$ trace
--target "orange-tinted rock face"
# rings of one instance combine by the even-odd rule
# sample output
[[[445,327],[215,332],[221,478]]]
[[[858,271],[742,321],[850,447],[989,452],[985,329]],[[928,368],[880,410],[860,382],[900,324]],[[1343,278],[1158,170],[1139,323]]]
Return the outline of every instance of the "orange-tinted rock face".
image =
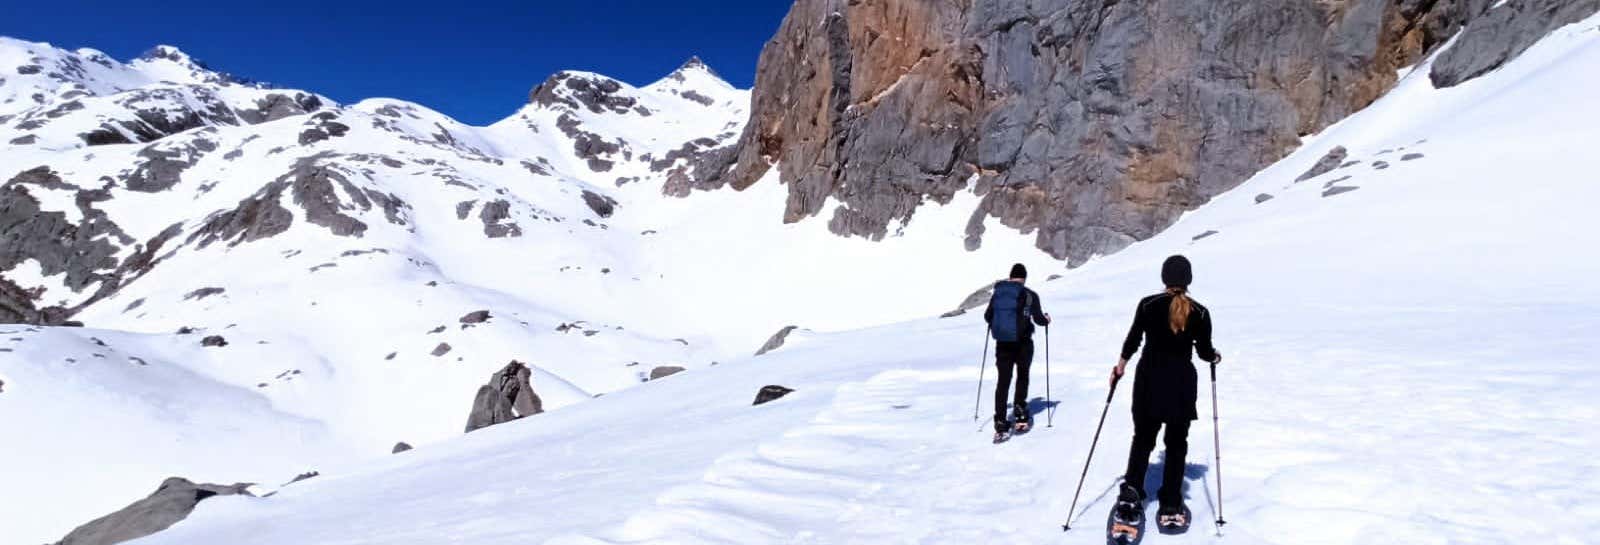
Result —
[[[785,221],[828,213],[830,229],[839,234],[877,238],[927,200],[945,202],[971,183],[983,198],[968,229],[967,246],[981,245],[984,217],[1036,234],[1039,247],[1074,264],[1155,234],[1184,212],[1242,181],[1296,147],[1299,137],[1323,128],[1375,100],[1394,83],[1397,69],[1413,63],[1487,8],[1489,0],[847,0],[798,0],[761,56],[750,120],[738,145],[705,156],[695,187],[748,187],[776,163],[789,190]],[[824,210],[830,196],[842,205]]]

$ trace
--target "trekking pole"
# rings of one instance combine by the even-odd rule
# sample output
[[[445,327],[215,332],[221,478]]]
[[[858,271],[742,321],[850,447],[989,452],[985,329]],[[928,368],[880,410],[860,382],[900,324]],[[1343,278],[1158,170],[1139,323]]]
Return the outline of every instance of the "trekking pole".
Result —
[[[981,403],[983,384],[983,379],[986,366],[987,348],[990,335],[989,327],[986,327],[984,339],[984,346],[980,362],[980,379],[978,383],[974,406],[974,413],[973,420],[977,422],[979,415],[979,410]]]
[[[1211,385],[1213,406],[1214,455],[1216,465],[1218,505],[1216,522],[1220,533],[1220,528],[1226,524],[1223,514],[1222,483],[1220,457],[1220,432],[1218,428],[1216,381],[1216,369],[1217,365],[1214,361],[1210,366]]]
[[[1110,405],[1115,393],[1120,376],[1113,380],[1097,427],[1085,465],[1071,505],[1069,509],[1067,520],[1063,525],[1063,531],[1070,531],[1070,522],[1074,516],[1075,510],[1090,464],[1095,449]]]
[[[1049,323],[1045,325],[1046,336],[1046,365],[1047,401],[1046,405],[1047,411],[1047,428],[1053,427],[1053,420],[1054,406],[1051,398],[1050,375],[1050,358]]]

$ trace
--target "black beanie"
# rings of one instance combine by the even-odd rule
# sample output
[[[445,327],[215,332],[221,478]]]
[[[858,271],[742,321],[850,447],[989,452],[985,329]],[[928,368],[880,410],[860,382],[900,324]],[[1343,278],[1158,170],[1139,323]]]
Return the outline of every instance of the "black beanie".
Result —
[[[1025,267],[1022,263],[1017,263],[1012,266],[1009,277],[1007,278],[1018,278],[1025,279],[1027,276],[1027,272]]]
[[[1165,260],[1162,267],[1161,277],[1165,285],[1169,287],[1186,287],[1191,283],[1193,278],[1190,260],[1181,255],[1173,255]]]

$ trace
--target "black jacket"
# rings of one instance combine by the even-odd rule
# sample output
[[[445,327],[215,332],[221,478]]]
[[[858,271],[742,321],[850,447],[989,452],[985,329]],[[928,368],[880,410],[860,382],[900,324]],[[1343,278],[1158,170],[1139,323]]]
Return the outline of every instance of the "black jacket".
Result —
[[[1204,361],[1216,361],[1217,354],[1212,342],[1212,322],[1208,309],[1191,298],[1191,308],[1185,330],[1175,333],[1170,329],[1169,318],[1172,295],[1164,292],[1141,299],[1120,355],[1126,360],[1138,352],[1143,339],[1145,347],[1136,367],[1133,400],[1133,412],[1136,419],[1170,422],[1196,419],[1197,374],[1190,355],[1195,353]]]
[[[1026,314],[1031,318],[1031,322],[1023,319],[1019,333],[1021,340],[1031,340],[1031,336],[1035,329],[1035,324],[1040,326],[1047,325],[1048,321],[1045,316],[1037,293],[1028,288],[1019,286],[1023,292],[1024,306],[1027,310]],[[994,311],[992,299],[984,314],[985,321],[992,324]],[[1009,280],[1003,280],[995,284],[998,285],[1014,281]]]

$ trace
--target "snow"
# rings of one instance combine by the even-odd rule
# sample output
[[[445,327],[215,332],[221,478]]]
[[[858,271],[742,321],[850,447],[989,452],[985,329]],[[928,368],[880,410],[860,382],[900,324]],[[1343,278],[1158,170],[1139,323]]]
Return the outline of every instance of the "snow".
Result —
[[[265,497],[207,499],[190,519],[135,544],[419,543],[1096,543],[1131,434],[1126,383],[1114,398],[1077,513],[1066,513],[1106,396],[1106,377],[1138,297],[1156,291],[1160,259],[1180,251],[1196,262],[1195,297],[1212,308],[1225,361],[1218,372],[1227,527],[1209,525],[1219,506],[1208,391],[1192,433],[1187,497],[1197,521],[1187,537],[1151,536],[1151,543],[1581,543],[1600,529],[1600,490],[1582,476],[1598,472],[1593,329],[1600,324],[1600,261],[1584,255],[1600,238],[1584,221],[1600,191],[1588,178],[1600,106],[1585,93],[1600,83],[1600,16],[1563,29],[1494,73],[1446,90],[1432,89],[1424,62],[1378,103],[1309,139],[1300,150],[1185,217],[1162,234],[1069,272],[1031,249],[1031,237],[990,223],[977,253],[959,245],[977,196],[963,191],[948,205],[929,204],[883,241],[839,238],[825,231],[833,207],[793,225],[780,222],[786,191],[773,174],[750,187],[662,199],[659,176],[626,161],[609,173],[592,173],[553,124],[558,112],[531,105],[494,127],[472,128],[410,103],[375,99],[338,111],[352,134],[291,154],[251,153],[232,166],[204,158],[173,194],[119,195],[104,208],[141,241],[172,217],[137,214],[158,207],[229,208],[309,152],[383,153],[405,161],[401,168],[341,163],[355,187],[394,193],[410,204],[403,227],[386,223],[380,210],[348,211],[370,227],[361,238],[337,238],[296,218],[293,229],[263,242],[185,250],[83,315],[88,324],[125,330],[0,327],[0,433],[45,439],[0,452],[0,479],[22,494],[0,494],[4,541],[41,542],[146,494],[161,477],[260,482],[269,490],[313,468],[323,474]],[[933,319],[1016,262],[1024,261],[1055,322],[1035,357],[1032,391],[1060,402],[1033,433],[990,446],[987,419],[993,372],[980,388],[981,316]],[[715,110],[650,88],[622,87],[657,115],[573,112],[586,130],[652,153],[682,144],[659,127],[694,127],[673,137],[719,133],[741,110]],[[532,363],[548,413],[459,436],[473,390],[511,357]],[[294,141],[304,116],[256,126],[217,129],[218,150],[265,150]],[[487,199],[507,199],[524,236],[486,240],[476,213]],[[1291,181],[1337,144],[1359,163],[1298,184]],[[396,134],[371,126],[383,105],[414,107]],[[617,198],[617,214],[601,219],[581,203],[584,189]],[[788,324],[802,326],[779,351],[749,356],[770,333]],[[637,373],[669,362],[690,368],[670,379],[638,384]],[[785,398],[752,408],[755,391],[770,383],[796,389]],[[127,161],[101,149],[77,179]],[[475,150],[429,143],[438,123]],[[490,308],[490,323],[465,330],[456,317]],[[200,286],[226,286],[226,293],[188,302],[182,296]],[[550,174],[529,174],[515,159],[548,158]],[[198,336],[224,334],[228,348],[199,348]],[[433,169],[448,168],[466,187],[441,183]],[[467,220],[456,219],[455,203],[478,200]],[[190,188],[206,178],[222,182],[208,194]],[[427,355],[442,340],[454,347],[444,358]],[[595,336],[553,328],[578,321]],[[387,456],[400,439],[419,448]]]

